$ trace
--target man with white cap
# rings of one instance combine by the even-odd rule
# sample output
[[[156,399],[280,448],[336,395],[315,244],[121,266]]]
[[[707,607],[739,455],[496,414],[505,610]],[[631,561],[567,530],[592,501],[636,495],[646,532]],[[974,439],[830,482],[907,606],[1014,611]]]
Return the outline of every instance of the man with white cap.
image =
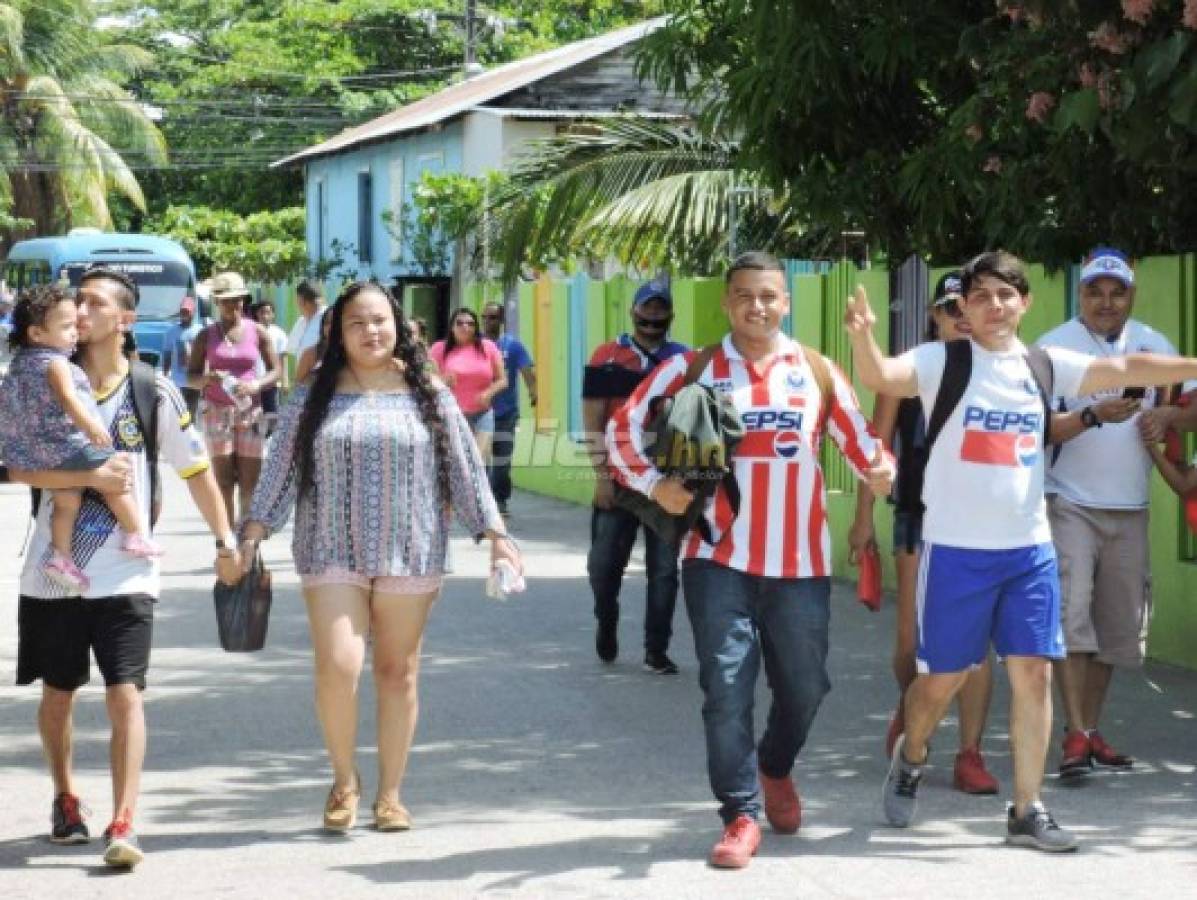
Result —
[[[1150,557],[1148,539],[1149,478],[1153,463],[1140,436],[1137,418],[1151,417],[1162,432],[1178,410],[1164,405],[1158,389],[1150,388],[1054,400],[1053,439],[1064,442],[1050,456],[1045,482],[1052,533],[1059,561],[1062,619],[1068,656],[1053,665],[1067,723],[1059,769],[1062,777],[1083,775],[1095,767],[1130,768],[1133,759],[1112,749],[1097,728],[1114,668],[1141,666],[1149,614]],[[1174,356],[1178,353],[1164,336],[1130,316],[1135,300],[1135,276],[1127,257],[1115,248],[1095,248],[1082,267],[1078,293],[1079,315],[1039,338],[1039,345],[1069,349],[1098,359],[1140,352]]]

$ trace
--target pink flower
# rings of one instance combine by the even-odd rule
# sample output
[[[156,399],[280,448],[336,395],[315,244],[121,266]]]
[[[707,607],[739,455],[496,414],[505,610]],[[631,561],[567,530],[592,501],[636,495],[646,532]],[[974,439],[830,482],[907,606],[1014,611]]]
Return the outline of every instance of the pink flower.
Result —
[[[1185,27],[1191,30],[1197,30],[1197,0],[1185,0],[1182,22]]]
[[[1089,88],[1094,87],[1097,82],[1097,74],[1092,65],[1086,62],[1081,65],[1078,71],[1078,79],[1082,87]],[[1193,0],[1196,4],[1197,0]]]
[[[1002,162],[1000,157],[996,155],[990,155],[986,160],[982,167],[982,172],[998,174],[1002,169]]]
[[[1051,93],[1041,91],[1037,91],[1030,96],[1025,112],[1026,118],[1034,122],[1041,123],[1045,120],[1057,101]]]
[[[981,126],[975,123],[966,127],[965,132],[966,137],[973,143],[979,142],[984,136],[984,132]]]
[[[1101,49],[1113,54],[1119,55],[1125,52],[1127,48],[1127,42],[1125,36],[1119,33],[1116,27],[1111,22],[1104,22],[1094,31],[1089,34],[1090,44],[1096,48]]]
[[[1127,20],[1139,25],[1145,24],[1153,10],[1155,0],[1121,0],[1121,4],[1124,16]]]

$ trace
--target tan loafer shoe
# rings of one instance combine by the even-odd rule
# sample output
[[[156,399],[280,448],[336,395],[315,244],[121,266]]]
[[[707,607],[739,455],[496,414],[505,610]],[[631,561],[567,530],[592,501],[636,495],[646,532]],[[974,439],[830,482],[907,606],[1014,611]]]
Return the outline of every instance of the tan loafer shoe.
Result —
[[[343,834],[349,831],[355,824],[361,791],[360,777],[355,774],[355,787],[350,789],[338,791],[335,786],[330,790],[324,810],[323,819],[323,826],[326,831]]]
[[[375,829],[382,832],[403,831],[409,830],[412,826],[412,820],[409,812],[402,804],[391,800],[380,800],[375,803],[373,808]]]

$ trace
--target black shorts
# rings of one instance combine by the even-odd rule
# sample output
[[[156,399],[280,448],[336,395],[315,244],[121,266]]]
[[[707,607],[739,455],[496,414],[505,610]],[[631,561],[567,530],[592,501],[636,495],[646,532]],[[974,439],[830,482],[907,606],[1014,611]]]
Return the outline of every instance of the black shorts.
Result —
[[[93,652],[105,685],[131,684],[144,691],[151,647],[154,599],[144,593],[89,599],[77,597],[47,600],[22,595],[19,600],[17,685],[28,685],[40,678],[46,686],[71,692],[90,681],[89,650]]]

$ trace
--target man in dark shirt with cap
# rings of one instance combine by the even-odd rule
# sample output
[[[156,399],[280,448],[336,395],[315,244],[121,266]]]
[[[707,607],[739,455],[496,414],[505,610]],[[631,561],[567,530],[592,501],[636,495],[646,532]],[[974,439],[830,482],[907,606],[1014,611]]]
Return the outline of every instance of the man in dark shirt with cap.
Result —
[[[689,348],[666,337],[673,318],[673,302],[667,284],[651,280],[636,291],[631,312],[633,330],[597,347],[586,368],[582,389],[585,431],[595,478],[588,571],[595,602],[597,656],[605,663],[613,663],[618,654],[617,629],[619,614],[618,594],[640,525],[634,514],[614,506],[614,488],[603,437],[611,415],[658,364]],[[677,549],[645,529],[647,584],[645,623],[645,668],[657,674],[675,674],[678,668],[667,655],[678,588]]]

